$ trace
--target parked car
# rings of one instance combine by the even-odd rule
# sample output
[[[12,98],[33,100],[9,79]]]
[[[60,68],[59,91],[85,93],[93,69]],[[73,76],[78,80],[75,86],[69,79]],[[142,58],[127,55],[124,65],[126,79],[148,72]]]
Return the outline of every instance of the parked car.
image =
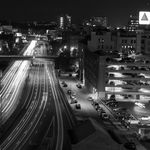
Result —
[[[67,87],[68,86],[65,82],[63,85],[63,87]]]
[[[64,82],[66,81],[62,81],[61,83],[62,85],[67,83]]]
[[[110,100],[116,100],[115,97],[114,93],[113,95],[110,96]]]
[[[67,92],[68,95],[71,95],[72,91],[69,89]]]
[[[102,116],[103,119],[109,119],[109,115],[105,113],[103,113]]]
[[[145,78],[145,76],[143,75],[137,75],[138,78]]]
[[[79,102],[75,99],[76,100],[71,100],[70,104],[78,103]]]
[[[79,82],[76,86],[81,89],[82,87],[82,86]]]
[[[94,100],[91,96],[87,98],[87,100],[92,101]]]
[[[76,100],[76,96],[71,94],[70,97],[71,100]]]
[[[98,105],[96,105],[95,108],[97,110],[101,107]]]
[[[124,147],[129,150],[136,150],[136,146],[134,142],[128,142],[124,144]]]
[[[114,74],[109,74],[109,77],[114,77]]]
[[[112,81],[108,84],[110,85],[114,85],[116,84]]]
[[[80,104],[76,104],[75,108],[76,106],[76,109],[81,109],[81,105]]]

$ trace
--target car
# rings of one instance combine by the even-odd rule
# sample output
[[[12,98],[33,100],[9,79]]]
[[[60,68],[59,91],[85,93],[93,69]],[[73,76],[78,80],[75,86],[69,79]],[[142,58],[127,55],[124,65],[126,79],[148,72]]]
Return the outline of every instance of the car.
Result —
[[[81,109],[81,105],[80,104],[76,104],[75,108],[76,106],[76,109]]]
[[[140,70],[147,71],[147,69],[143,67],[141,67]]]
[[[70,104],[74,104],[79,102],[75,99],[76,100],[71,100]]]
[[[69,86],[65,83],[64,85],[63,83],[63,87],[66,87]]]
[[[120,68],[120,70],[124,70],[125,69],[122,65]]]
[[[71,91],[70,98],[72,99],[76,98],[76,93],[72,92]]]
[[[72,91],[69,89],[67,92],[68,95],[71,95]]]
[[[103,116],[101,115],[107,113],[102,109],[103,110],[98,110],[97,112],[99,116]]]
[[[142,108],[145,108],[145,104],[139,102],[135,102],[135,106],[136,105]]]
[[[78,83],[76,86],[81,89],[82,87],[82,85]]]
[[[96,102],[95,101],[91,101],[91,104],[94,106]]]
[[[145,60],[145,64],[146,64],[150,63],[150,61],[149,60]]]
[[[99,105],[96,101],[94,104],[95,107],[99,106]]]
[[[145,63],[145,61],[143,60],[135,60],[136,63]]]
[[[145,76],[141,75],[136,76],[139,78],[145,78]]]
[[[98,105],[96,105],[95,108],[97,110],[101,107]]]
[[[139,119],[142,120],[146,120],[144,121],[150,120],[150,116],[143,116]]]
[[[91,96],[86,99],[89,101],[93,101],[94,100]]]
[[[121,107],[113,109],[113,110],[117,112],[118,111],[122,112],[126,112],[127,110],[127,108]]]
[[[115,95],[114,94],[110,96],[110,100],[115,100]]]
[[[102,116],[103,119],[109,119],[109,115],[105,113],[103,113]]]
[[[116,84],[112,81],[108,84],[110,85],[114,85]]]
[[[115,103],[111,103],[107,105],[110,107],[115,108],[119,107],[117,106],[119,105]]]
[[[62,81],[61,83],[62,85],[67,83],[64,82],[66,81]]]
[[[106,113],[103,109],[103,111],[100,111],[102,112],[98,114],[102,117],[103,117],[104,113],[105,115]]]
[[[114,74],[109,74],[109,77],[114,77]]]
[[[127,90],[132,90],[134,88],[132,87],[125,86],[121,88]]]
[[[104,110],[100,107],[97,109],[98,114],[101,114]]]
[[[136,146],[134,142],[126,142],[124,145],[124,147],[128,150],[136,150]]]

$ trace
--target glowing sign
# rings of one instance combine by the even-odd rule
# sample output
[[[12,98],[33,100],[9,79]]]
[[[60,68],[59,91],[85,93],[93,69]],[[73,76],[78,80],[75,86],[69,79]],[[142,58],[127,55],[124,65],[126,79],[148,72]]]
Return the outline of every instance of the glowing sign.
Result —
[[[139,14],[139,24],[144,25],[150,25],[150,12],[146,11],[140,11]]]

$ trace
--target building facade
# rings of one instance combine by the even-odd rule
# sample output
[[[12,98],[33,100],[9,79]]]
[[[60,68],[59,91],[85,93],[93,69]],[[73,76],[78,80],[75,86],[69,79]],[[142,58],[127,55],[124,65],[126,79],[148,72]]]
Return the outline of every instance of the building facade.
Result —
[[[120,58],[120,56],[114,55],[103,55],[96,52],[97,53],[88,51],[90,50],[85,50],[84,60],[85,80],[85,85],[95,96],[99,101],[102,98],[109,99],[111,95],[115,95],[117,101],[149,101],[150,99],[150,87],[149,89],[150,81],[150,57],[142,55],[143,56],[138,56],[138,55],[133,58]]]
[[[88,49],[94,52],[95,51],[99,50],[100,51],[110,52],[111,51],[117,51],[121,53],[128,53],[126,54],[135,53],[133,52],[137,53],[150,54],[150,30],[146,31],[142,30],[137,30],[133,32],[134,31],[120,30],[113,31],[107,30],[100,30],[102,31],[97,31],[91,32],[90,39],[89,41],[88,39]]]
[[[126,28],[127,28],[128,31],[136,31],[139,27],[139,18],[137,16],[131,15],[130,15],[128,23]]]
[[[70,16],[67,14],[63,15],[62,15],[58,17],[58,27],[63,30],[64,29],[69,29],[67,28],[71,27],[71,16]]]
[[[107,30],[102,30],[98,32],[91,32],[91,40],[88,41],[88,49],[92,50],[90,51],[95,51],[99,50],[104,51],[108,51],[113,50],[117,48],[115,44],[115,40],[114,42],[111,31]]]

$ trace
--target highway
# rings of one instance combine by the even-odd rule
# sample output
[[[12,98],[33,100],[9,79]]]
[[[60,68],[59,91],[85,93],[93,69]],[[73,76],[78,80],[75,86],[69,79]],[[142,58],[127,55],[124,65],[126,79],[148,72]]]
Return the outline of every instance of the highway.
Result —
[[[1,90],[0,94],[2,103],[1,104],[1,117],[2,123],[3,125],[12,114],[16,108],[19,102],[20,95],[21,95],[25,80],[27,76],[29,67],[30,66],[30,62],[28,61],[15,61],[2,79],[1,82],[2,87]],[[36,41],[32,41],[24,53],[24,55],[28,55],[28,54],[32,55],[33,53],[32,49],[35,47],[36,43]]]
[[[7,150],[21,150],[36,149],[38,148],[45,149],[45,147],[43,148],[43,143],[49,138],[46,149],[62,150],[63,148],[64,139],[66,132],[65,126],[68,129],[70,129],[75,125],[74,120],[68,104],[63,93],[61,89],[57,78],[56,77],[54,67],[54,63],[41,58],[35,58],[32,62],[27,60],[21,61],[15,61],[10,68],[6,73],[2,80],[2,84],[3,86],[1,90],[2,100],[2,116],[4,124],[8,120],[12,113],[16,110],[19,103],[19,99],[21,98],[22,102],[20,109],[19,108],[21,117],[19,117],[15,120],[16,124],[15,126],[11,128],[11,131],[1,144],[0,149]],[[25,51],[23,55],[35,55],[35,48],[38,43],[34,40]],[[43,42],[43,45],[39,51],[36,50],[36,55],[41,56],[46,54],[46,49]],[[23,91],[24,85],[28,81],[27,87],[27,91]],[[21,95],[26,93],[26,98]]]

